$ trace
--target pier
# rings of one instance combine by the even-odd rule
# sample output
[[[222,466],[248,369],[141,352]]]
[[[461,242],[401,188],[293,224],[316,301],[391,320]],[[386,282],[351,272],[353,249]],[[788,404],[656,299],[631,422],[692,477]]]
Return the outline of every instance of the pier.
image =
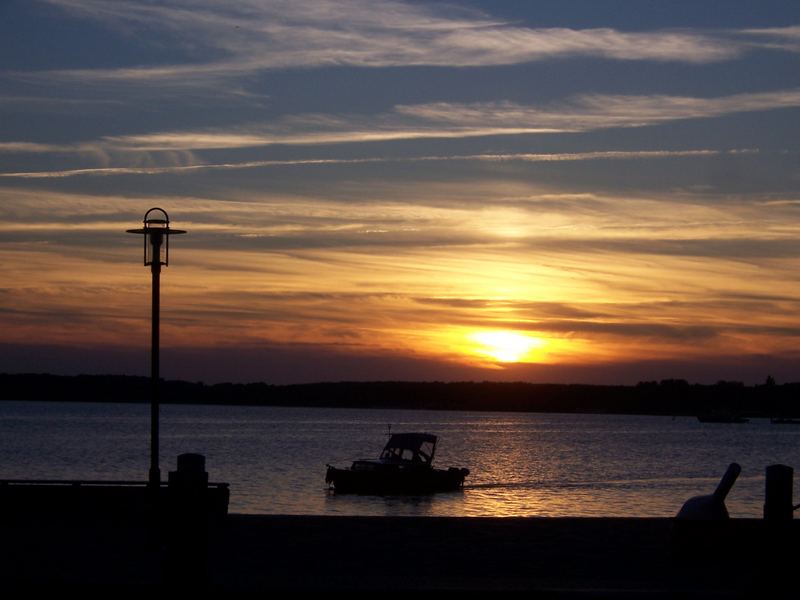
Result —
[[[784,543],[799,539],[795,521],[774,531],[763,519],[734,519],[724,523],[698,523],[676,543],[674,519],[544,518],[323,517],[231,514],[211,521],[198,539],[207,540],[190,564],[176,565],[170,558],[170,527],[149,528],[147,516],[109,512],[66,514],[53,511],[3,512],[2,519],[3,542],[0,548],[0,575],[7,589],[69,591],[129,591],[179,588],[216,593],[319,592],[524,592],[535,597],[705,597],[736,598],[767,593],[767,597],[791,597],[790,554],[784,553]]]

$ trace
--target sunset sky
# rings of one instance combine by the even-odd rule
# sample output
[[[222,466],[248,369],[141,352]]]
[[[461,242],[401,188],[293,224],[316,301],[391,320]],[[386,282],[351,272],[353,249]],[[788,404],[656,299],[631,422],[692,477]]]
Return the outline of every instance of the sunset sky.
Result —
[[[196,381],[481,380],[611,383],[670,378],[694,381],[800,381],[800,1],[577,0],[416,2],[376,0],[4,0],[0,8],[0,372],[148,374],[150,277],[141,260],[141,238],[127,234],[153,205],[168,210],[173,226],[190,232],[174,239],[162,282],[162,376]]]

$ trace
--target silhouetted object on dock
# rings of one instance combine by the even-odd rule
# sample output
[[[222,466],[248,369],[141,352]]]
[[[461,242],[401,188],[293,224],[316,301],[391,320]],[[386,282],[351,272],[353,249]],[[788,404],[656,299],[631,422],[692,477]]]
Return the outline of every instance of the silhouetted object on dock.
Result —
[[[741,471],[740,465],[736,463],[731,463],[719,483],[713,494],[693,497],[686,501],[678,513],[676,518],[680,520],[721,520],[730,518],[725,504],[725,500]]]
[[[208,580],[208,557],[209,529],[212,522],[222,516],[210,501],[208,490],[208,474],[205,470],[205,457],[198,454],[187,453],[177,456],[177,470],[168,473],[168,506],[166,514],[167,542],[167,554],[164,574],[165,582],[179,586],[183,589],[201,588]]]
[[[764,519],[773,522],[784,522],[793,520],[793,513],[795,508],[793,504],[793,468],[785,465],[777,464],[766,467]]]
[[[435,435],[420,433],[392,434],[378,459],[354,460],[350,468],[337,468],[327,464],[326,480],[337,493],[350,493],[386,495],[399,494],[423,494],[458,490],[463,486],[464,480],[469,473],[469,469],[451,467],[446,470],[432,468],[437,439]]]
[[[671,541],[673,555],[678,564],[689,565],[699,565],[710,562],[711,557],[731,559],[742,542],[738,528],[734,527],[725,504],[725,500],[741,471],[741,467],[736,463],[731,463],[727,469],[713,494],[693,497],[686,501],[673,521]]]
[[[796,549],[798,536],[793,517],[794,510],[800,506],[793,506],[793,468],[782,464],[775,464],[766,467],[764,515],[764,533],[761,542],[761,560],[764,572],[768,573],[769,589],[765,590],[764,597],[774,597],[797,598],[798,594],[796,574]]]
[[[155,207],[145,212],[142,229],[127,230],[128,233],[144,235],[144,266],[151,266],[152,280],[151,356],[151,461],[148,481],[151,487],[157,488],[160,483],[159,452],[159,416],[160,394],[159,356],[160,338],[160,279],[161,267],[169,265],[169,235],[183,234],[187,231],[171,229],[169,225],[169,218],[165,210]],[[160,213],[161,218],[149,216],[155,212]]]

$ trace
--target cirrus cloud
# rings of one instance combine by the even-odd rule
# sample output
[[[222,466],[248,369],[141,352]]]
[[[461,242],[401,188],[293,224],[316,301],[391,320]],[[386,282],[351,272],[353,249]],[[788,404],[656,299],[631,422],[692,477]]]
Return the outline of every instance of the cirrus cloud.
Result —
[[[656,95],[580,95],[556,105],[525,105],[508,101],[473,103],[438,102],[412,105],[399,105],[389,112],[370,115],[346,114],[298,114],[265,122],[192,130],[161,131],[127,135],[105,136],[96,140],[56,145],[17,141],[0,143],[0,152],[23,153],[73,152],[103,157],[103,168],[137,167],[155,172],[167,166],[188,169],[221,168],[242,168],[248,166],[270,166],[281,161],[243,161],[239,164],[226,162],[218,166],[203,163],[192,153],[204,150],[225,150],[283,145],[302,146],[386,142],[420,139],[450,139],[538,134],[560,132],[583,132],[616,128],[641,127],[691,119],[716,118],[740,113],[800,108],[800,88],[712,97],[699,97]],[[568,159],[567,155],[531,154],[522,159],[539,161]],[[378,159],[361,158],[330,161],[308,159],[298,162],[370,162]],[[614,158],[614,152],[581,154],[580,158]],[[94,166],[69,171],[94,172]],[[7,173],[6,176],[24,176],[24,173]],[[482,160],[489,160],[492,155],[483,155]],[[499,152],[497,160],[505,159]]]
[[[613,60],[637,60],[699,64],[728,60],[744,53],[752,47],[730,36],[688,31],[656,31],[630,32],[607,28],[578,29],[525,27],[497,19],[483,13],[446,4],[413,4],[390,0],[350,0],[327,2],[305,0],[256,2],[244,0],[221,3],[208,0],[172,0],[158,4],[124,1],[110,3],[99,0],[42,0],[78,17],[94,19],[109,27],[119,28],[150,43],[166,35],[182,47],[191,60],[157,65],[122,65],[116,68],[76,69],[23,74],[28,77],[42,76],[89,83],[141,83],[149,80],[185,86],[201,85],[272,69],[339,66],[372,67],[421,66],[476,67],[518,64],[564,57],[601,57]]]

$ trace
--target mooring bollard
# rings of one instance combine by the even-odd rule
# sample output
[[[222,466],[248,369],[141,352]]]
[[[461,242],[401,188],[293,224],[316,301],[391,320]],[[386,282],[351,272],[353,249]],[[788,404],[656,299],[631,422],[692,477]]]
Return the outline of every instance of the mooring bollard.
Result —
[[[710,553],[719,556],[733,551],[735,547],[733,530],[725,501],[742,470],[738,463],[731,463],[712,494],[692,497],[684,503],[674,520],[672,526],[672,549],[674,558],[680,563],[693,564],[706,560]]]
[[[208,521],[207,509],[208,481],[208,474],[205,470],[205,457],[198,454],[182,454],[178,458],[176,471],[169,472],[168,483],[169,508],[168,513],[168,529],[169,533],[166,580],[183,588],[190,588],[203,585],[207,577]]]
[[[677,520],[705,521],[728,520],[729,516],[725,502],[726,498],[741,472],[741,466],[736,463],[731,463],[719,483],[714,493],[709,495],[693,497],[686,501],[676,516]]]
[[[791,521],[793,517],[793,468],[785,465],[777,464],[766,467],[766,473],[764,515],[764,519],[773,522]]]
[[[182,489],[187,489],[195,487],[199,487],[206,488],[208,481],[208,474],[205,470],[205,458],[202,454],[186,453],[178,456],[177,461],[177,471],[173,471],[169,472],[169,487],[177,486]]]

